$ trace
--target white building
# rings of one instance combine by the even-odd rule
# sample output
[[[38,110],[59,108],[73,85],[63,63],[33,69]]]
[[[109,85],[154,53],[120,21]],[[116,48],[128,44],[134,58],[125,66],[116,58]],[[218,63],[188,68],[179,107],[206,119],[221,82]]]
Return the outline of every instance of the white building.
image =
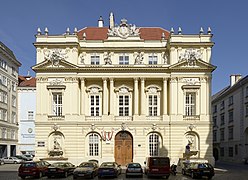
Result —
[[[230,85],[214,95],[213,94],[212,101],[212,107],[213,129],[213,140],[214,156],[216,160],[235,162],[242,162],[242,158],[248,157],[248,76],[241,78],[241,75],[230,75]]]
[[[128,23],[126,19],[122,19],[119,25],[115,23],[113,14],[111,12],[109,26],[105,27],[101,17],[98,22],[98,27],[86,27],[80,30],[75,29],[72,33],[67,29],[65,34],[57,35],[50,35],[48,29],[43,34],[39,28],[34,45],[37,51],[37,63],[33,68],[37,76],[36,142],[36,157],[49,160],[62,159],[67,159],[75,164],[91,159],[97,159],[100,163],[104,161],[115,161],[122,165],[132,161],[143,163],[146,156],[169,156],[173,162],[184,155],[186,145],[190,144],[192,153],[195,157],[206,158],[212,162],[212,125],[210,119],[211,76],[215,66],[211,65],[211,49],[214,44],[211,40],[212,36],[210,28],[205,34],[202,28],[199,33],[192,35],[183,34],[180,27],[177,34],[172,28],[171,32],[159,27],[137,27]]]
[[[18,142],[18,154],[34,154],[35,152],[35,125],[36,103],[36,80],[30,76],[19,76],[19,83],[17,88],[18,94],[18,121],[19,125]]]
[[[0,41],[0,157],[11,156],[16,154],[16,151],[18,139],[17,111],[17,93],[18,75],[18,71],[21,64],[16,58],[12,51],[5,45]]]

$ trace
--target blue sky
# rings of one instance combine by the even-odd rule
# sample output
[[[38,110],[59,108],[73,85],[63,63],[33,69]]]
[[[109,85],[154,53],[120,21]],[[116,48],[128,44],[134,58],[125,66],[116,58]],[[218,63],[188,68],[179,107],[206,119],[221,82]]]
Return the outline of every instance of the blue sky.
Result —
[[[10,0],[1,2],[0,40],[12,50],[17,58],[23,64],[19,71],[20,75],[26,75],[29,69],[33,77],[35,75],[31,68],[36,62],[35,48],[33,45],[38,26],[43,32],[46,26],[49,30],[49,34],[63,34],[68,26],[72,30],[76,27],[80,29],[87,26],[97,26],[98,17],[102,15],[106,26],[108,26],[108,17],[110,12],[114,13],[116,22],[119,23],[122,18],[126,18],[128,22],[137,26],[160,27],[169,30],[172,26],[176,31],[180,25],[183,34],[195,34],[199,33],[200,27],[203,27],[206,33],[208,27],[211,27],[215,44],[212,50],[212,62],[217,68],[213,73],[212,93],[216,93],[223,88],[229,85],[229,76],[232,74],[241,74],[243,77],[247,75],[248,59],[247,55],[248,45],[247,47],[248,39],[248,1],[244,0],[229,1],[223,0],[210,0],[206,1],[194,0],[179,0],[175,1],[171,0],[21,0]]]

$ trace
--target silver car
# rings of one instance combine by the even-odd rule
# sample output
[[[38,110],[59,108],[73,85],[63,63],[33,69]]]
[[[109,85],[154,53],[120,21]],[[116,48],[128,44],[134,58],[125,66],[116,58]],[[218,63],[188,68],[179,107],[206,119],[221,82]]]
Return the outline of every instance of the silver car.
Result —
[[[15,157],[3,157],[2,159],[5,165],[6,164],[15,164],[23,162],[24,161]]]

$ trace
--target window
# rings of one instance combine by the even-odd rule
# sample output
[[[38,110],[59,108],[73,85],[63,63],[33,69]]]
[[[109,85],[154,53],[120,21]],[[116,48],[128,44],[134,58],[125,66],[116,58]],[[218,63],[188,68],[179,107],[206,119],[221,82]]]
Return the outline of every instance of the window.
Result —
[[[246,88],[246,94],[245,92],[247,98],[248,96],[248,85]]]
[[[7,92],[3,91],[1,91],[0,89],[0,102],[7,103],[7,95],[8,97]]]
[[[217,105],[214,105],[213,109],[213,113],[217,113]]]
[[[235,148],[235,155],[238,155],[238,145],[236,143]]]
[[[12,91],[14,91],[15,93],[16,89],[16,83],[14,82],[12,82]]]
[[[13,66],[12,68],[12,75],[15,76],[16,76],[16,72],[17,72],[15,68]]]
[[[52,106],[53,110],[53,115],[58,116],[62,116],[62,93],[53,93],[53,108]]]
[[[222,101],[220,107],[221,111],[222,110],[225,108],[225,104],[224,101]]]
[[[159,135],[155,133],[153,133],[149,135],[149,155],[152,156],[158,156],[159,154]]]
[[[221,147],[220,150],[220,156],[223,157],[224,157],[225,153],[224,151],[224,147]]]
[[[217,116],[214,116],[213,119],[213,127],[217,127]]]
[[[16,123],[16,113],[14,112],[12,112],[12,123]]]
[[[119,57],[119,64],[129,64],[129,56],[125,54],[121,55]]]
[[[34,111],[28,111],[28,120],[34,120]]]
[[[7,79],[4,75],[0,75],[0,84],[5,85],[3,86],[7,86]]]
[[[158,99],[157,95],[149,95],[149,116],[157,116],[158,114]]]
[[[228,138],[229,140],[233,140],[233,127],[229,127],[228,130]]]
[[[12,96],[12,106],[15,107],[16,107],[16,97],[14,96]]]
[[[99,135],[95,133],[93,133],[89,135],[89,156],[98,156],[99,154]]]
[[[5,60],[1,59],[0,60],[0,67],[6,70],[7,70],[7,62]]]
[[[91,64],[94,65],[99,65],[100,63],[100,56],[94,53],[95,54],[91,55]]]
[[[233,157],[233,147],[229,147],[228,150],[228,155],[229,157]]]
[[[226,114],[222,113],[220,119],[221,117],[221,121],[220,125],[224,125],[225,123],[225,115]]]
[[[7,129],[6,128],[2,128],[2,137],[3,139],[7,139]]]
[[[223,141],[224,141],[225,132],[223,131],[226,129],[223,128],[221,129],[220,130],[220,140]]]
[[[91,95],[90,98],[90,102],[91,100],[90,104],[91,106],[90,105],[91,116],[99,116],[100,106],[100,99],[99,95]]]
[[[7,110],[3,109],[0,109],[0,120],[7,121]]]
[[[217,140],[217,131],[215,129],[213,132],[213,141],[216,142]]]
[[[149,56],[148,59],[148,63],[151,64],[157,64],[158,63],[158,59],[156,55],[153,54]]]
[[[196,103],[195,105],[196,97],[196,93],[192,92],[186,92],[185,107],[185,115],[187,116],[191,116],[196,115]]]
[[[232,118],[234,117],[233,114],[233,110],[231,110],[228,112],[229,118],[229,124],[231,121],[232,123],[234,119]]]
[[[129,116],[129,96],[127,95],[119,95],[119,116]]]
[[[229,101],[229,106],[233,104],[233,96],[231,96],[230,95],[229,99],[228,103]]]
[[[245,105],[246,110],[245,111],[245,115],[248,116],[248,104]]]

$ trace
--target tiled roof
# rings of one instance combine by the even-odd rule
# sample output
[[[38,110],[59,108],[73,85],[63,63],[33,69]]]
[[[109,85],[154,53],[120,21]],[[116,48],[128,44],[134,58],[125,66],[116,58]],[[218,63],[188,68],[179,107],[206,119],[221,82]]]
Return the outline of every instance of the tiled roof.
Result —
[[[36,87],[36,78],[28,76],[20,76],[19,74],[18,79],[19,83],[18,86],[21,87]]]
[[[108,27],[87,27],[78,31],[78,36],[81,41],[83,39],[83,35],[85,32],[86,36],[86,40],[106,40],[108,37],[107,32],[108,34]],[[159,27],[141,27],[140,29],[139,27],[140,37],[141,39],[148,40],[161,40],[162,38],[162,33],[166,34],[165,35],[165,39],[168,39],[169,35],[169,31]]]

